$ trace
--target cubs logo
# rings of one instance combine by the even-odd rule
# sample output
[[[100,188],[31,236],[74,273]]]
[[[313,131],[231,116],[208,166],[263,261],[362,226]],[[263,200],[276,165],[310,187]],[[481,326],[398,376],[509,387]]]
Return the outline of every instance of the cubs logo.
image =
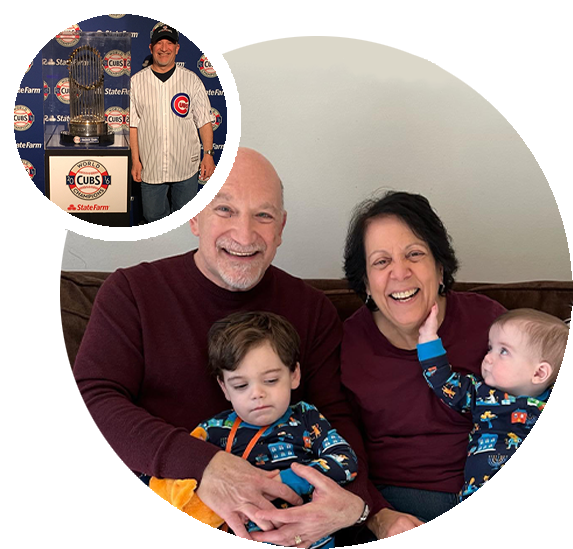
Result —
[[[107,52],[103,61],[103,66],[106,73],[114,77],[118,77],[126,74],[130,74],[130,68],[131,56],[130,52],[125,53],[119,50],[112,50]]]
[[[160,26],[165,26],[165,27],[167,26],[163,24],[165,23],[159,22],[155,24],[150,32],[150,38],[152,38],[153,34],[154,30]]]
[[[212,123],[213,131],[217,130],[219,127],[222,121],[222,117],[220,113],[217,109],[212,108],[210,109],[213,119],[214,117],[214,121]]]
[[[54,93],[55,93],[58,100],[65,104],[70,104],[70,91],[69,76],[60,80],[56,85],[54,89]]]
[[[16,105],[14,108],[14,129],[17,131],[24,131],[29,129],[34,122],[35,118],[31,110],[27,106],[21,105]]]
[[[78,198],[85,200],[95,200],[99,198],[106,192],[108,187],[111,183],[111,177],[108,173],[106,168],[98,161],[86,159],[76,163],[71,169],[69,173],[66,177],[66,183],[73,194]]]
[[[203,54],[200,59],[197,63],[197,67],[204,76],[208,78],[214,78],[218,76],[214,68],[209,61],[207,57]]]
[[[164,31],[169,28],[168,25],[167,25],[162,22],[157,22],[153,27],[150,33],[150,38],[154,37],[153,36],[154,31],[159,27],[163,27],[163,29]]]
[[[171,103],[171,107],[174,113],[178,116],[183,118],[187,116],[189,111],[190,99],[188,95],[184,93],[179,93],[174,96]]]
[[[119,132],[123,129],[128,128],[129,120],[129,116],[127,111],[119,107],[114,106],[107,109],[104,114],[108,127],[111,131],[115,133]]]
[[[50,93],[50,88],[47,83],[48,82],[44,81],[43,86],[44,101],[45,100],[46,100]]]
[[[68,47],[73,47],[79,42],[81,29],[78,24],[74,24],[58,34],[55,38],[58,43],[63,46]]]
[[[22,163],[24,167],[24,168],[30,177],[32,180],[36,174],[36,170],[32,164],[28,160],[22,159]]]

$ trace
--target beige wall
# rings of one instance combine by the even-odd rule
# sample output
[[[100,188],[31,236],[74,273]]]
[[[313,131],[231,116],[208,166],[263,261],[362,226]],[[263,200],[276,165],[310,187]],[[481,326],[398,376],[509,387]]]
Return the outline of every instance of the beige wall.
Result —
[[[284,241],[274,263],[297,276],[333,278],[342,276],[341,257],[346,228],[352,207],[378,189],[392,188],[425,194],[448,227],[462,266],[457,279],[467,281],[506,281],[571,278],[571,266],[565,233],[551,189],[531,152],[508,122],[486,100],[461,81],[430,62],[395,49],[373,43],[339,38],[291,38],[256,44],[225,54],[239,90],[242,114],[241,144],[260,150],[274,163],[285,185],[286,204],[289,214]],[[62,265],[67,269],[107,270],[185,251],[197,243],[186,226],[144,242],[125,243],[94,241],[69,232]]]

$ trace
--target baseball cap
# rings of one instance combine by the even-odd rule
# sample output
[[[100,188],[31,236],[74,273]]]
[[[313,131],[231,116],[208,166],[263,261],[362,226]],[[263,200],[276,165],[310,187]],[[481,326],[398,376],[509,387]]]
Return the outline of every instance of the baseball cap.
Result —
[[[175,43],[178,43],[179,33],[174,28],[164,24],[160,23],[155,27],[151,33],[151,45],[162,39],[168,39]]]

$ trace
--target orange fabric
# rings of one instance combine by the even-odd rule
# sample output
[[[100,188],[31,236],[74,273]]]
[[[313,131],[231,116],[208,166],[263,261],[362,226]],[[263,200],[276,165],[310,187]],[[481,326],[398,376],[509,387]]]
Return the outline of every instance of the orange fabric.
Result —
[[[215,528],[220,527],[224,522],[219,516],[206,506],[195,492],[198,482],[194,479],[159,479],[153,476],[150,480],[149,487],[158,495],[180,510],[198,520]]]
[[[247,459],[250,453],[256,444],[259,439],[269,426],[269,425],[260,428],[259,430],[253,437],[247,446],[241,457],[244,459]],[[230,454],[236,433],[239,427],[242,422],[242,420],[237,416],[234,422],[227,440],[225,451]],[[198,430],[196,429],[194,432]]]
[[[158,495],[175,507],[196,519],[215,528],[219,528],[224,524],[224,520],[222,519],[203,502],[196,493],[197,483],[196,479],[159,479],[155,477],[151,477],[149,487]],[[242,457],[246,458],[260,437],[269,426],[264,426],[257,433],[250,442],[245,451]],[[230,434],[226,451],[229,452],[236,432],[242,420],[237,417]],[[202,427],[198,426],[191,433],[191,435],[202,440],[206,440],[207,436],[205,431]]]
[[[225,522],[203,502],[196,493],[197,483],[196,479],[159,479],[155,477],[151,477],[149,487],[157,494],[172,505],[187,514],[198,520],[215,528],[219,528]],[[206,433],[202,428],[197,427],[190,435],[203,440],[206,440]]]

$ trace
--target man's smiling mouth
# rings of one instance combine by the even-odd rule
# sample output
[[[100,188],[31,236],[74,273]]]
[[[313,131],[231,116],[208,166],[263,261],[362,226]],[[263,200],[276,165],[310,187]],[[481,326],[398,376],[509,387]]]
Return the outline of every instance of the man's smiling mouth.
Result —
[[[232,256],[237,257],[252,257],[259,253],[259,251],[258,250],[247,252],[242,252],[230,250],[223,248],[222,248],[226,253]]]

